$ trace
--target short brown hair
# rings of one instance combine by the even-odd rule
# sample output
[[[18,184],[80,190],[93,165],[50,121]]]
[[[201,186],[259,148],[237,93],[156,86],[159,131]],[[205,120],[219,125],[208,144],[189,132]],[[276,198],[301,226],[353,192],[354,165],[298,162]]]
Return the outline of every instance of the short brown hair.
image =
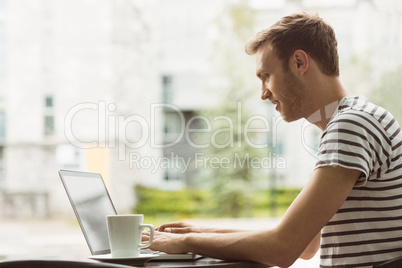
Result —
[[[279,21],[269,28],[261,31],[247,43],[245,49],[247,54],[251,55],[256,53],[259,48],[264,45],[271,45],[278,57],[283,63],[284,69],[288,70],[288,60],[295,50],[300,49],[304,51],[316,61],[321,71],[325,74],[331,76],[339,76],[339,62],[337,48],[337,42],[333,28],[325,22],[317,15],[311,15],[307,13],[299,13],[284,17]]]

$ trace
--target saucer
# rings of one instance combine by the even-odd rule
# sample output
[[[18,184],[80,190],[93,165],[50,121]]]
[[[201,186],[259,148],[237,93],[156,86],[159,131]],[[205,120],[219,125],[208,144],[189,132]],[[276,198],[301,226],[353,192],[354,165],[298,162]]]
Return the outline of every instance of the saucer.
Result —
[[[99,261],[108,263],[112,263],[126,265],[138,265],[142,266],[149,260],[155,258],[159,256],[158,254],[140,254],[139,256],[133,257],[112,257],[111,254],[104,254],[100,255],[96,255],[90,256],[87,258]]]

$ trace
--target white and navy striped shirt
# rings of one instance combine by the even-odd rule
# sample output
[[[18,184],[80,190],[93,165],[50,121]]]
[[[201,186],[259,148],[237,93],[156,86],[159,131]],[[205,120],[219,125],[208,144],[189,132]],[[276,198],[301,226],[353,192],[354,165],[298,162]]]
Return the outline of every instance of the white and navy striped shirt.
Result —
[[[375,264],[380,263],[398,256],[402,256],[402,134],[399,124],[388,111],[367,101],[364,97],[346,97],[340,101],[337,111],[332,118],[322,134],[316,167],[339,165],[343,167],[360,170],[362,174],[349,196],[342,206],[322,230],[321,251],[321,267],[371,267]]]

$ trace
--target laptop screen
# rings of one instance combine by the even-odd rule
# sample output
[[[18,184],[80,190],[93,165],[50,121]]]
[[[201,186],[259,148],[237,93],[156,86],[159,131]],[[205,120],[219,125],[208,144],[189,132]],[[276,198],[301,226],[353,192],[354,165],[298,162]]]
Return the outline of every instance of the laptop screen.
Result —
[[[96,173],[59,170],[59,174],[80,225],[90,249],[92,255],[105,254],[110,253],[110,248],[109,244],[106,220],[106,215],[115,215],[117,214],[101,175]]]

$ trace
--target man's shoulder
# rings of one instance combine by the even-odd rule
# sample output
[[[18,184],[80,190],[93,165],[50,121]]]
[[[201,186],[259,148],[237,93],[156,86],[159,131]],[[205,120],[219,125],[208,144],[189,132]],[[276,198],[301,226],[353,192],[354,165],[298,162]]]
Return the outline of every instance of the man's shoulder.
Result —
[[[373,103],[368,101],[366,98],[360,96],[358,97],[348,97],[339,107],[339,111],[335,117],[331,120],[330,124],[332,128],[338,126],[353,127],[351,128],[363,126],[367,128],[383,129],[389,127],[389,124],[397,123],[393,115],[389,111],[382,107]]]
[[[334,139],[334,138],[346,140],[363,142],[368,141],[373,147],[393,146],[402,141],[402,132],[400,126],[397,121],[391,113],[385,109],[366,100],[356,99],[350,99],[340,107],[339,111],[332,119],[327,126],[322,136],[322,139]]]

